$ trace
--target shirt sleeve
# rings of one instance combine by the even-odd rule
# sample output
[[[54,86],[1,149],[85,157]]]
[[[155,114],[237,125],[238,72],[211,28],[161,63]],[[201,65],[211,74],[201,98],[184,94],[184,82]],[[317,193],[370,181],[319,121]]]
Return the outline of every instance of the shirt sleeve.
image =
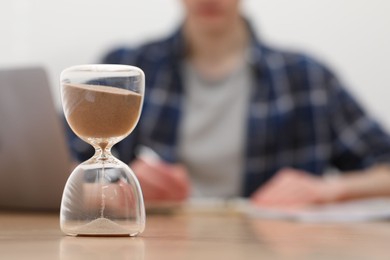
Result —
[[[68,143],[70,150],[73,159],[80,162],[85,161],[93,156],[94,152],[94,148],[90,145],[75,135],[75,134],[71,129],[66,121],[65,117],[63,117],[63,120],[65,132]]]
[[[102,59],[101,58],[101,63],[106,64],[124,64],[124,61],[131,51],[127,50],[129,49],[122,48],[118,48],[111,51],[104,55]]]
[[[329,99],[330,111],[329,122],[331,130],[332,140],[332,161],[334,165],[343,171],[362,169],[378,164],[385,163],[390,163],[390,139],[389,135],[374,119],[369,116],[347,90],[339,82],[334,76],[329,76]]]

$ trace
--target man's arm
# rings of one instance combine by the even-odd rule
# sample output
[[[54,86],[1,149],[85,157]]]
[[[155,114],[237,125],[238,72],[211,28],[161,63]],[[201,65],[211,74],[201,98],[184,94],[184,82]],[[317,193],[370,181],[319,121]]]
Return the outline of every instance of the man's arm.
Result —
[[[252,201],[257,205],[267,207],[281,208],[302,207],[317,204],[329,203],[346,200],[373,197],[377,197],[390,196],[390,166],[384,164],[377,165],[362,171],[348,172],[340,176],[328,178],[314,176],[309,173],[299,170],[289,168],[279,171],[274,178],[269,181],[266,185],[258,189],[252,196]]]
[[[322,86],[326,91],[326,108],[328,112],[327,120],[330,132],[328,143],[331,152],[328,163],[338,168],[342,174],[337,178],[326,178],[314,176],[311,173],[295,169],[282,169],[267,183],[253,194],[252,199],[258,205],[278,207],[304,206],[310,204],[327,203],[336,201],[360,198],[382,196],[390,196],[390,136],[372,118],[367,115],[360,105],[340,83],[330,71],[323,67],[318,68],[324,73],[316,82],[321,82]]]
[[[339,191],[338,195],[336,199],[341,200],[351,199],[358,198],[367,197],[386,196],[390,196],[390,165],[384,164],[379,164],[362,171],[349,172],[332,181],[339,186]]]

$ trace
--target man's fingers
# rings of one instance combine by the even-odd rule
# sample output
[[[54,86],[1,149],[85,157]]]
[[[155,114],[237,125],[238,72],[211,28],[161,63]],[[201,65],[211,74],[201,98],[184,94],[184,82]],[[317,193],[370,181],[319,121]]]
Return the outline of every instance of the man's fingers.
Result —
[[[171,165],[159,162],[149,163],[142,160],[136,160],[131,166],[135,172],[141,184],[144,194],[145,200],[153,201],[170,200],[182,200],[188,197],[189,190],[189,183],[187,173],[184,167],[177,165]]]
[[[276,176],[271,180],[262,188],[261,188],[253,195],[252,200],[255,204],[261,206],[282,208],[299,207],[303,205],[307,205],[317,201],[320,185],[319,181],[315,178],[302,171],[291,169],[283,169],[278,172]]]

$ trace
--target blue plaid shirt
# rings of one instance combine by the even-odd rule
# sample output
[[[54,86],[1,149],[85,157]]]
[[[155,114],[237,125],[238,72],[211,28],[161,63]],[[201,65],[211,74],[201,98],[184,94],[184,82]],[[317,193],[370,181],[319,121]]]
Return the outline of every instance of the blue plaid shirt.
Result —
[[[340,83],[332,72],[316,61],[304,55],[273,49],[260,42],[252,31],[249,60],[255,83],[253,86],[237,86],[251,88],[251,99],[248,105],[246,147],[245,151],[244,196],[248,196],[269,179],[282,167],[292,167],[304,170],[316,175],[321,175],[332,166],[344,171],[362,169],[377,163],[390,162],[390,138],[377,123],[367,116],[359,105]],[[180,124],[184,92],[181,70],[181,63],[185,56],[185,43],[180,29],[175,34],[164,40],[147,44],[135,50],[124,48],[114,50],[104,58],[103,63],[136,65],[146,73],[146,90],[143,110],[139,125],[130,136],[115,146],[122,161],[128,162],[134,159],[134,150],[137,145],[142,144],[152,147],[168,162],[177,162],[178,128]],[[85,159],[79,149],[79,159]]]

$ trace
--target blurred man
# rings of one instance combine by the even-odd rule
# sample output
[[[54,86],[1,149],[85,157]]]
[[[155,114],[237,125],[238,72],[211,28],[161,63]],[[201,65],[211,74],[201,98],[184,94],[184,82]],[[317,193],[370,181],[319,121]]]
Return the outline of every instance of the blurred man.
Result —
[[[179,30],[166,39],[147,44],[134,51],[126,48],[114,50],[105,57],[103,63],[126,64],[134,65],[144,69],[146,76],[146,93],[143,113],[139,124],[134,133],[116,146],[121,160],[128,162],[139,178],[146,201],[184,201],[188,196],[229,198],[239,196],[250,197],[256,205],[279,207],[301,206],[362,197],[390,195],[390,138],[361,108],[351,96],[341,85],[333,73],[321,64],[305,55],[278,50],[266,45],[257,38],[251,25],[240,15],[240,0],[182,0],[186,14],[185,19]],[[136,157],[135,150],[141,145],[148,146],[157,152],[162,159],[151,161]],[[344,173],[340,177],[331,179],[321,177],[330,167],[337,168]]]

